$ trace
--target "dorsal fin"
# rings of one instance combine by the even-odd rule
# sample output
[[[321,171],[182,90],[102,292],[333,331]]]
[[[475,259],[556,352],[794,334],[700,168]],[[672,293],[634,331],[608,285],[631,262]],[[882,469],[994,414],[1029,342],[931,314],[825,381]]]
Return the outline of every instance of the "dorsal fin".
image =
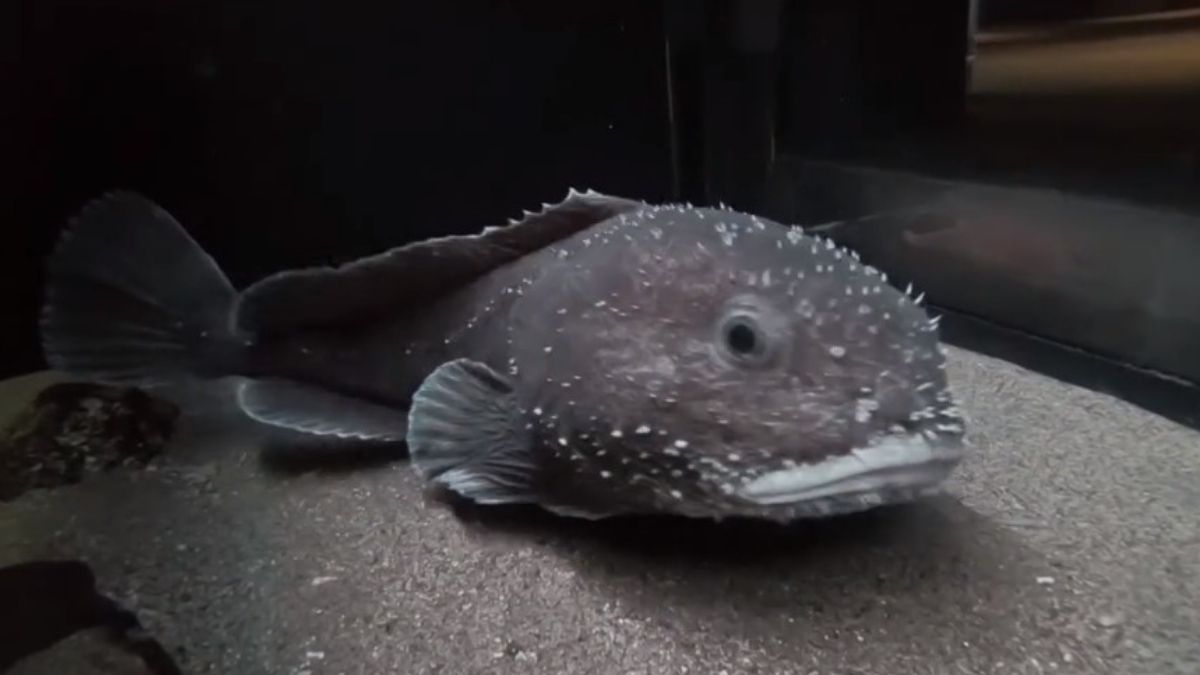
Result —
[[[273,274],[245,290],[238,305],[238,326],[257,332],[271,333],[346,320],[365,320],[429,297],[431,288],[440,296],[496,268],[614,216],[642,207],[643,202],[605,195],[594,191],[580,192],[572,189],[562,203],[544,206],[540,212],[526,212],[523,218],[501,227],[489,227],[474,235],[456,235],[419,241],[336,267],[305,268]]]

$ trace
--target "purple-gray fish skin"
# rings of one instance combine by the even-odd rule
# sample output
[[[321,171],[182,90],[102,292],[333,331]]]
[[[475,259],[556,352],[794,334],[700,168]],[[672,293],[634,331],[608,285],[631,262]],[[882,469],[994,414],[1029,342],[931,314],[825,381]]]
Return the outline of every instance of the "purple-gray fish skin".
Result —
[[[848,513],[935,493],[964,457],[964,421],[949,388],[936,325],[916,300],[846,249],[792,227],[729,209],[652,204],[573,190],[563,202],[481,235],[429,240],[339,268],[285,271],[238,293],[166,212],[123,192],[84,212],[55,254],[43,323],[47,355],[54,367],[103,379],[140,382],[187,374],[241,377],[241,409],[257,420],[316,434],[405,441],[419,475],[479,504],[532,503],[559,514],[587,518],[654,512],[704,518],[751,517],[783,521]],[[107,226],[111,242],[153,238],[193,263],[191,271],[103,279],[94,253],[90,258],[69,235],[95,246]],[[160,307],[190,308],[157,316],[83,311],[90,283],[102,282]],[[107,356],[90,341],[113,346]]]

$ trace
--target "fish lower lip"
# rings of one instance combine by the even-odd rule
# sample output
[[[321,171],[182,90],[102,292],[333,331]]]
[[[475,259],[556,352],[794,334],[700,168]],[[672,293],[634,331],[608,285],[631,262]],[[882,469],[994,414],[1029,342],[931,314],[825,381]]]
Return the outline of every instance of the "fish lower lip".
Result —
[[[755,503],[765,505],[787,504],[832,497],[900,490],[920,490],[938,485],[946,479],[962,459],[962,447],[931,443],[919,434],[889,436],[865,448],[855,450],[848,454],[829,458],[816,463],[768,472],[742,487],[737,496]]]

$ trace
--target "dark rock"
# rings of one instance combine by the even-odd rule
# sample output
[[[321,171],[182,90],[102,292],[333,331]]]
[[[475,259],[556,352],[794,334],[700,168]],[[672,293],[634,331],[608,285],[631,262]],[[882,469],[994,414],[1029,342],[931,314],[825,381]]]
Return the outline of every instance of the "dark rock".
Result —
[[[39,560],[0,568],[0,673],[77,673],[81,675],[105,673],[128,675],[178,675],[180,669],[161,645],[145,634],[137,616],[97,591],[95,576],[89,565],[77,560]]]
[[[141,468],[161,452],[172,435],[180,410],[173,404],[153,397],[141,390],[77,382],[53,384],[42,390],[31,404],[21,411],[7,428],[0,432],[0,500],[10,500],[31,489],[56,487],[77,483],[90,473],[121,467]]]
[[[70,636],[48,648],[21,661],[9,671],[6,675],[49,675],[54,674],[89,675],[154,675],[141,658],[123,649],[113,641],[108,631],[104,629],[88,629]]]

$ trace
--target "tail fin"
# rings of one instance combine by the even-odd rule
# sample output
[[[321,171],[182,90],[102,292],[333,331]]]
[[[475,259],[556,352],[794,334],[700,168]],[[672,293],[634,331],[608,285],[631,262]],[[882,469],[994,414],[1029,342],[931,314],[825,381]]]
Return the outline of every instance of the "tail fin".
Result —
[[[232,343],[231,314],[238,295],[217,265],[170,214],[146,198],[131,192],[113,192],[91,202],[69,224],[48,261],[41,327],[44,354],[51,368],[79,377],[116,384],[153,385],[182,377],[223,375],[220,354]]]

